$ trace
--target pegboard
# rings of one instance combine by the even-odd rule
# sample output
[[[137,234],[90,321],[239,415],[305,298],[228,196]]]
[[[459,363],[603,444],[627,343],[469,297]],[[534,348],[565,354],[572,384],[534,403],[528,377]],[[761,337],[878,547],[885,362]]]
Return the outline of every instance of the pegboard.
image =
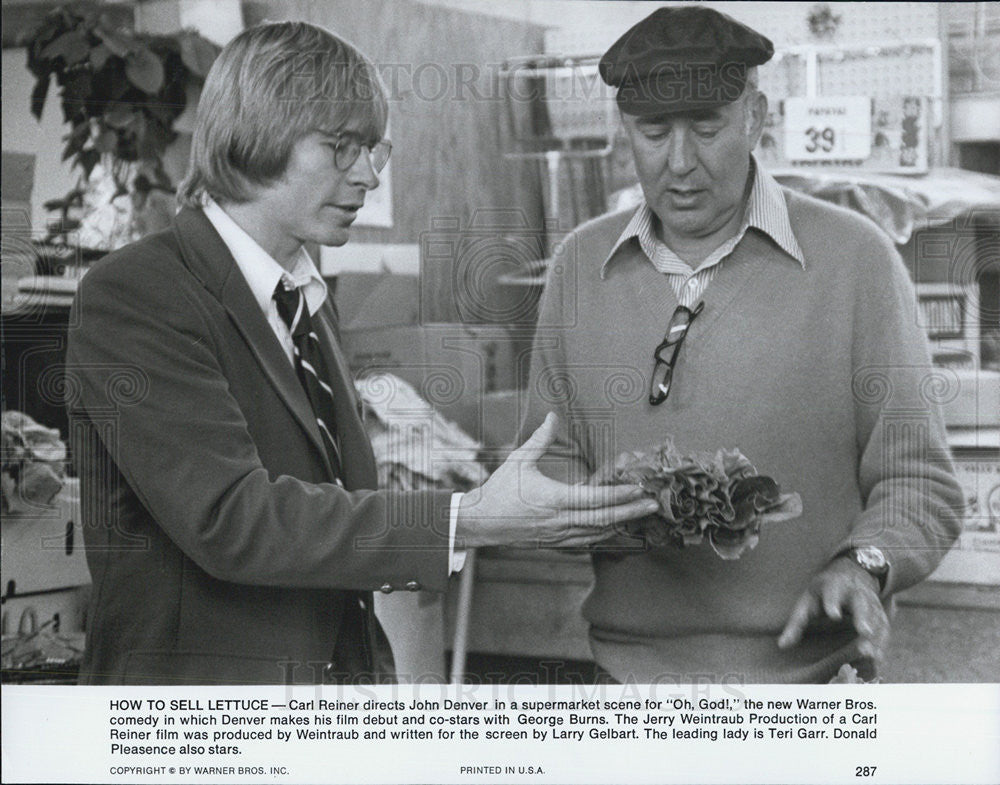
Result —
[[[888,48],[876,48],[866,51],[819,55],[817,89],[818,95],[867,95],[871,97],[886,97],[904,95],[934,95],[935,71],[941,67],[936,61],[934,50],[929,46],[916,45]]]
[[[820,50],[817,72],[817,92],[821,95],[866,95],[877,97],[908,95],[934,96],[934,85],[940,83],[939,65],[931,47],[922,42],[939,40],[942,9],[935,3],[837,3],[830,7],[841,19],[833,36],[821,39],[810,32],[807,19],[816,2],[717,2],[707,4],[765,33],[775,42],[776,57],[760,69],[761,89],[774,100],[806,94],[806,60],[803,47],[816,47]],[[586,4],[578,14],[567,14],[562,26],[545,31],[546,53],[575,56],[602,54],[622,33],[662,4],[623,2],[611,9],[607,3]]]
[[[886,45],[913,39],[937,38],[940,34],[940,6],[936,3],[909,2],[893,3],[830,3],[832,10],[840,19],[835,35],[828,39],[818,39],[810,31],[807,17],[817,2],[712,2],[706,4],[741,21],[768,36],[778,49],[817,43],[850,44],[870,42]],[[569,55],[601,54],[630,27],[659,7],[678,3],[601,2],[582,4],[566,3],[567,12],[557,26],[547,31],[545,37],[545,53]]]
[[[779,53],[770,61],[759,68],[759,87],[770,99],[775,100],[791,96],[804,95],[806,91],[806,68],[805,59],[802,55],[791,54],[783,55]]]
[[[780,125],[782,101],[787,98],[808,96],[809,57],[815,57],[815,93],[819,96],[867,96],[873,100],[873,155],[866,165],[883,170],[921,170],[926,167],[942,117],[941,93],[944,76],[941,55],[942,8],[936,3],[830,3],[832,13],[840,19],[830,36],[817,36],[810,30],[808,18],[817,2],[714,2],[706,4],[730,15],[769,36],[777,47],[774,59],[759,68],[760,88],[769,97],[772,108],[771,123]],[[564,56],[600,56],[624,31],[663,4],[658,3],[589,3],[577,14],[567,14],[559,26],[545,32],[546,53]],[[920,107],[920,146],[916,160],[903,162],[903,146],[896,138],[907,101]],[[773,154],[780,158],[777,127],[769,129],[777,146]]]
[[[774,42],[776,49],[817,43],[854,44],[861,42],[874,42],[889,44],[907,40],[939,37],[939,8],[937,3],[906,2],[894,3],[869,2],[865,3],[829,3],[832,11],[840,20],[834,36],[828,39],[819,39],[809,30],[808,17],[817,2],[718,2],[709,4],[767,35]]]

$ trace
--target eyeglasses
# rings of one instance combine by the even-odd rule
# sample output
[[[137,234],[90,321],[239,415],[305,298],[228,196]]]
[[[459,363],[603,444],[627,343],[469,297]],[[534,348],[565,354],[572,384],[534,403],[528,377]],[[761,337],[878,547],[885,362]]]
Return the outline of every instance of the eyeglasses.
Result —
[[[668,397],[671,387],[673,373],[681,346],[693,321],[704,308],[703,300],[692,310],[685,306],[678,306],[673,313],[663,340],[654,351],[654,366],[650,385],[649,402],[654,406],[662,404]],[[664,357],[662,353],[667,349],[671,350],[668,357]]]
[[[380,173],[387,163],[391,153],[392,147],[390,141],[383,139],[371,146],[362,144],[353,134],[343,134],[336,137],[336,141],[331,143],[334,151],[334,163],[338,170],[345,171],[350,170],[364,149],[368,155],[373,169],[376,173]]]

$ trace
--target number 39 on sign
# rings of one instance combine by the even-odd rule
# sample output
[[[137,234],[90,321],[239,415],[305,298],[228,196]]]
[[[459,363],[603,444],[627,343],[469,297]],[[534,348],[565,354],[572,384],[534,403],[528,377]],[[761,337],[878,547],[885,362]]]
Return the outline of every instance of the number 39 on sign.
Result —
[[[785,135],[785,157],[792,161],[863,160],[869,157],[871,150],[871,98],[862,96],[824,97],[814,98],[790,98],[785,100],[784,113]]]

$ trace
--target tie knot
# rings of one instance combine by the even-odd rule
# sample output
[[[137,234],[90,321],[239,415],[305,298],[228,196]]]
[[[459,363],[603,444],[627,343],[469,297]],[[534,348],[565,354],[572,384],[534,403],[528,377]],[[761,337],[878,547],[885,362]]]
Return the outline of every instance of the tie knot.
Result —
[[[278,312],[293,337],[309,333],[309,317],[301,287],[287,289],[284,282],[280,281],[275,289],[273,297],[276,303]]]

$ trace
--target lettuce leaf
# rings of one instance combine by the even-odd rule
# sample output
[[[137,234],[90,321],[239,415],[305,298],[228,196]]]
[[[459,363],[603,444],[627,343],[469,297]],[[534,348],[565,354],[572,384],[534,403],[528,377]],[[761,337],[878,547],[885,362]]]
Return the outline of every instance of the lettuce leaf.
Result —
[[[623,452],[600,468],[590,480],[595,484],[636,484],[659,503],[658,514],[625,524],[623,535],[643,538],[649,547],[686,547],[702,545],[706,541],[721,558],[732,561],[757,545],[761,524],[799,517],[803,511],[799,494],[782,494],[780,486],[770,477],[761,475],[738,449],[721,449],[713,453],[682,454],[669,437],[664,444],[644,451]]]

